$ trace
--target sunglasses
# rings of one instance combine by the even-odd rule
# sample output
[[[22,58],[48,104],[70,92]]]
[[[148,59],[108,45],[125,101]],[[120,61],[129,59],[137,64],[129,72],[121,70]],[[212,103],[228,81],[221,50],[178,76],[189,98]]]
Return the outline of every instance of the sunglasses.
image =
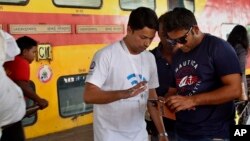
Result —
[[[186,44],[187,42],[187,40],[186,39],[189,33],[192,29],[194,27],[190,27],[190,29],[186,32],[188,33],[184,33],[186,34],[181,37],[176,39],[172,39],[168,38],[166,40],[168,44],[172,46],[176,46],[178,44],[176,43],[182,44]]]

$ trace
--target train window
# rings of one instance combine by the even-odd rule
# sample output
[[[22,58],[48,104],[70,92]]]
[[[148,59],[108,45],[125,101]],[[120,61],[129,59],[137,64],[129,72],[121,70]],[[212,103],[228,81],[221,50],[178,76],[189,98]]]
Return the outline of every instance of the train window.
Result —
[[[147,7],[152,9],[155,10],[155,0],[121,0],[119,1],[121,9],[128,10],[132,10],[137,8],[141,6]]]
[[[22,121],[23,126],[26,126],[31,125],[35,123],[37,119],[37,114],[34,114],[34,115],[27,117],[25,117]],[[32,106],[34,105],[34,101],[30,99],[26,99],[26,103],[27,107]],[[30,81],[30,86],[33,91],[37,91],[35,90],[35,86],[34,82]]]
[[[71,1],[67,0],[53,0],[53,2],[56,6],[63,7],[84,7],[93,8],[97,8],[101,7],[102,3],[102,0],[69,0]]]
[[[28,3],[28,0],[0,0],[0,4],[13,4],[20,5],[24,5]]]
[[[188,9],[193,12],[194,12],[194,0],[168,0],[168,7],[171,11],[172,10],[176,7],[184,7]]]
[[[81,74],[79,75],[63,76],[59,78],[57,84],[58,88],[59,102],[59,106],[60,114],[62,117],[66,117],[73,116],[85,113],[92,112],[93,106],[92,104],[88,104],[84,103],[83,98],[84,85],[86,76],[86,74]]]

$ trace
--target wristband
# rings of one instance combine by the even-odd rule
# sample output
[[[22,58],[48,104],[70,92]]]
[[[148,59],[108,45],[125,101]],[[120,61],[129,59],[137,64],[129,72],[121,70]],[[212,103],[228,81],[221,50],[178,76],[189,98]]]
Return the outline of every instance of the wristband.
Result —
[[[169,135],[165,132],[163,133],[159,133],[160,138],[161,137],[165,137]]]

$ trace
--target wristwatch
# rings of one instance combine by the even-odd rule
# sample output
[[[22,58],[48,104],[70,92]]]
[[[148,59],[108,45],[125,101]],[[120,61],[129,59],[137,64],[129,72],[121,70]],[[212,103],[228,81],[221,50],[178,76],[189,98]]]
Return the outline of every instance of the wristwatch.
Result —
[[[161,137],[165,137],[169,135],[165,132],[163,133],[159,133],[160,138]]]

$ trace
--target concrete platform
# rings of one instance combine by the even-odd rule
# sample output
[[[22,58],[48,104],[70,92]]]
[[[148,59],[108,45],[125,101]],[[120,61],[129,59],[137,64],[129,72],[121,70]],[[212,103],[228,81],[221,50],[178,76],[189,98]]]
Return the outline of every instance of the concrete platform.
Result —
[[[77,127],[72,129],[61,132],[56,133],[52,134],[50,134],[40,137],[31,139],[27,139],[27,141],[93,141],[93,126],[91,123],[90,125],[86,125],[81,127]]]

